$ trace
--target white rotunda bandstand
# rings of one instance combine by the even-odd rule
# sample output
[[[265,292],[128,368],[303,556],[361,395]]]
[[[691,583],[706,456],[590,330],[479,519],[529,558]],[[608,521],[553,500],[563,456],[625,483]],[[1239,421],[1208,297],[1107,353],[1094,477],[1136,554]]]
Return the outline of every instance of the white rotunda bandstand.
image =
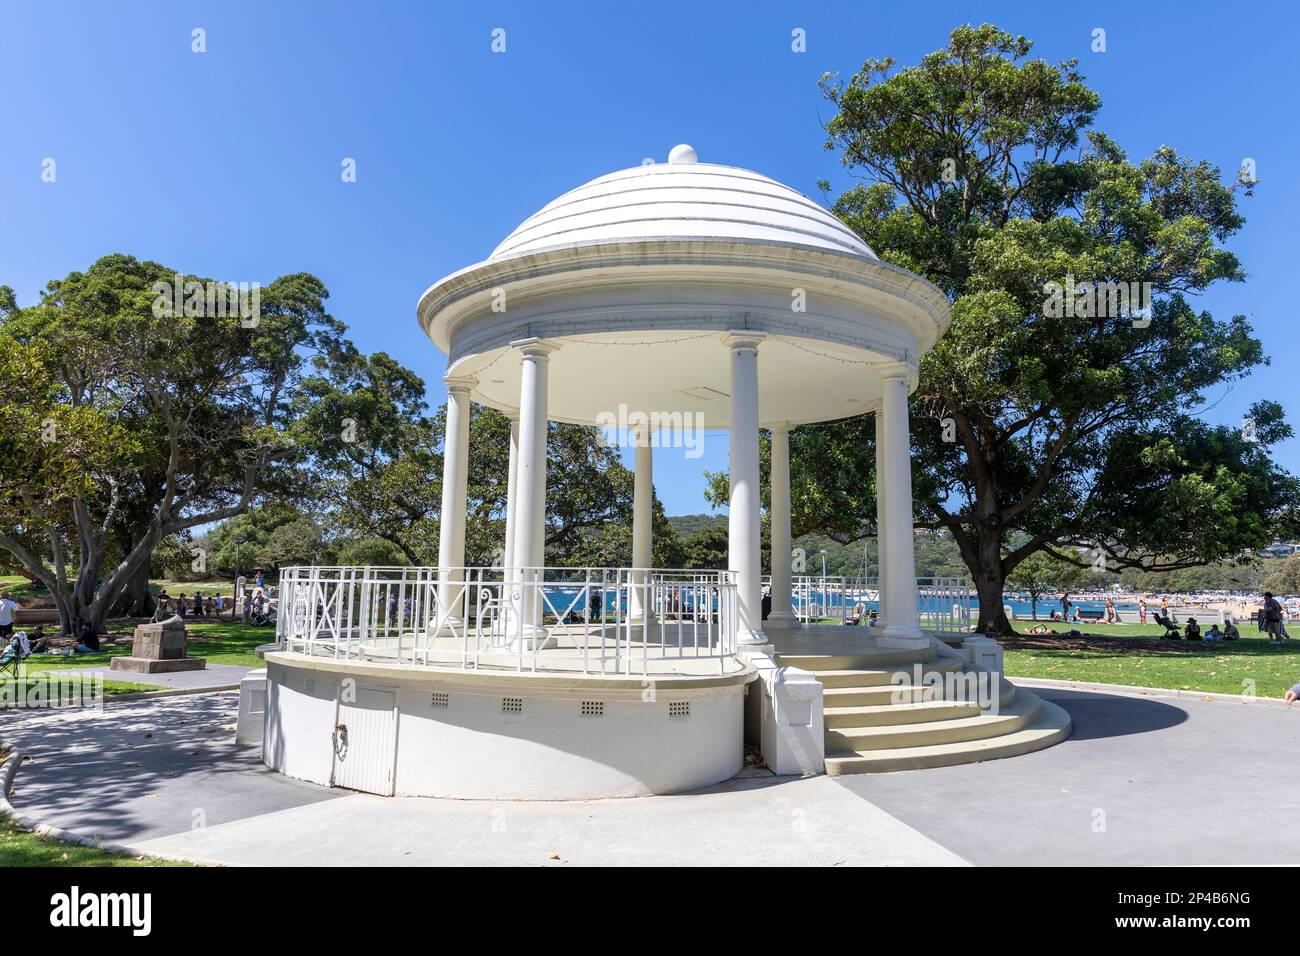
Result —
[[[961,581],[917,581],[914,564],[908,397],[917,384],[918,359],[948,327],[950,307],[939,288],[877,256],[831,213],[790,188],[749,170],[700,162],[691,146],[677,146],[666,164],[642,165],[597,178],[557,198],[517,227],[486,259],[434,283],[418,302],[420,325],[449,360],[438,568],[292,568],[282,574],[277,648],[269,653],[264,758],[274,768],[302,779],[382,793],[460,797],[565,799],[675,792],[716,783],[738,772],[746,733],[777,772],[892,770],[1023,753],[1053,743],[1070,730],[1064,713],[1002,679],[997,644],[969,634],[970,593]],[[868,412],[876,420],[879,577],[832,589],[791,573],[789,429]],[[547,436],[550,421],[627,426],[636,446],[632,560],[630,568],[550,568],[545,565]],[[652,568],[653,452],[686,428],[729,431],[729,571]],[[497,408],[511,420],[507,510],[500,568],[464,566],[470,402]],[[765,616],[760,547],[760,428],[770,432],[771,609]],[[823,617],[858,601],[879,606],[874,626],[850,628],[808,624],[814,599]],[[934,677],[984,676],[985,694],[973,700]]]

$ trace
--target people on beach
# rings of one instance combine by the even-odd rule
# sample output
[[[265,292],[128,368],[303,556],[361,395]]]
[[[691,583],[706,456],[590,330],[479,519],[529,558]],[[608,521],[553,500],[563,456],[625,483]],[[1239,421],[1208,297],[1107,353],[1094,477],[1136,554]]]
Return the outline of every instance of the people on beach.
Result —
[[[1148,612],[1148,607],[1145,598],[1139,599],[1139,608],[1138,606],[1140,624],[1145,625]]]

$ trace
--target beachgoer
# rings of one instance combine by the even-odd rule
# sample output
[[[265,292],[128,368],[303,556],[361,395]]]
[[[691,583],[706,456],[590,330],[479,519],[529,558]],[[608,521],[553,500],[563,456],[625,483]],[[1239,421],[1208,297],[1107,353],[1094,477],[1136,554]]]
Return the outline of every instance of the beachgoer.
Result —
[[[0,594],[0,638],[8,638],[13,634],[15,622],[21,608],[13,599],[11,593]]]
[[[1262,628],[1269,636],[1270,642],[1282,640],[1282,608],[1280,603],[1276,600],[1271,592],[1265,592],[1262,613]]]

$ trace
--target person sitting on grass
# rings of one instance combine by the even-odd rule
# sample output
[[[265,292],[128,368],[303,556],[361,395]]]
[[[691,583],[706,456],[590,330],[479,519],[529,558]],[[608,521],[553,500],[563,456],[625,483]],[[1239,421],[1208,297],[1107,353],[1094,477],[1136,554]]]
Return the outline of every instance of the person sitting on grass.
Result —
[[[1226,621],[1223,633],[1223,640],[1228,641],[1239,640],[1240,636],[1239,632],[1233,620],[1230,618]]]
[[[1184,630],[1185,639],[1191,641],[1197,641],[1202,640],[1202,636],[1200,628],[1195,618],[1189,618]]]
[[[1033,626],[1029,631],[1031,634],[1042,635],[1054,635],[1058,633],[1056,630],[1051,628],[1044,624],[1040,623]],[[1054,615],[1053,620],[1056,619]]]
[[[1206,641],[1220,641],[1224,639],[1223,634],[1219,629],[1217,623],[1213,623],[1203,636]]]

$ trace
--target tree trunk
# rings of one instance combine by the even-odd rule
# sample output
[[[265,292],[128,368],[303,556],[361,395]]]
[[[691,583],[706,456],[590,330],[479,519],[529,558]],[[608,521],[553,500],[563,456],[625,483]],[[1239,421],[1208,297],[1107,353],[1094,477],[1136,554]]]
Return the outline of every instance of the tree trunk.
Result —
[[[125,589],[110,612],[110,616],[148,617],[153,614],[156,605],[149,589],[149,582],[151,574],[151,565],[147,560],[132,574]]]
[[[976,567],[971,568],[979,601],[979,613],[977,632],[992,637],[1013,632],[1004,610],[1003,593],[1005,577],[1003,573],[1000,536],[983,527],[978,527],[976,531],[978,535]]]

